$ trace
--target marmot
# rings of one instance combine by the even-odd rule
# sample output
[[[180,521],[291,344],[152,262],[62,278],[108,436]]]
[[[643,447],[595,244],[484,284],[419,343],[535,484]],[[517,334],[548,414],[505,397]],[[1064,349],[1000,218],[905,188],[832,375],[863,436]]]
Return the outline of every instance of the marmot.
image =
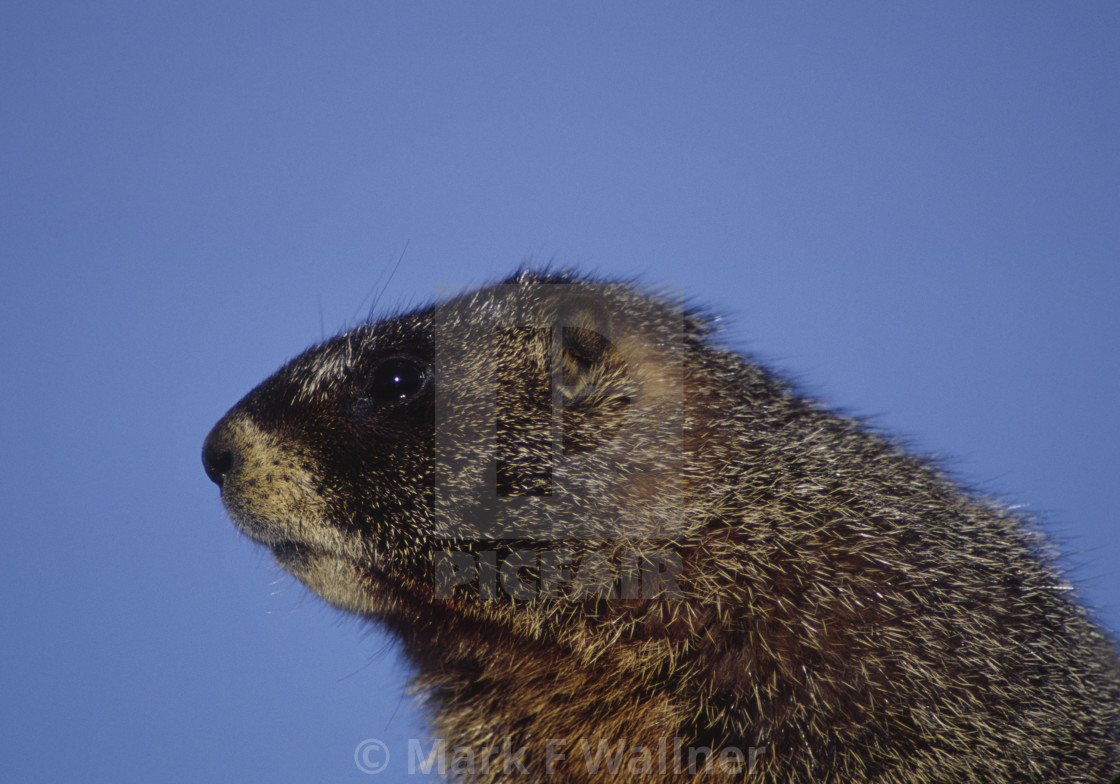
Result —
[[[271,550],[280,565],[330,603],[390,628],[415,666],[415,686],[426,698],[448,778],[496,782],[521,774],[560,781],[675,780],[690,773],[721,781],[795,782],[1108,782],[1120,774],[1120,668],[1113,643],[1073,598],[1029,520],[960,488],[936,467],[866,425],[812,402],[758,363],[717,346],[704,313],[627,283],[601,282],[566,273],[522,271],[498,285],[354,329],[305,351],[248,394],[215,426],[204,443],[203,463],[239,529]]]

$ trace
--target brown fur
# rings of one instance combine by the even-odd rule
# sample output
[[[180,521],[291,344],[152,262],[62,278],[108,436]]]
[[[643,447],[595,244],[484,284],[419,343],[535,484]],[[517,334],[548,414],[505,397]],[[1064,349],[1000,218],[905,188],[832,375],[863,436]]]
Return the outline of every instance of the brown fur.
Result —
[[[448,777],[499,782],[519,772],[560,781],[673,780],[692,770],[713,780],[773,782],[1107,782],[1120,773],[1120,671],[1113,645],[1073,599],[1026,521],[959,488],[933,466],[859,423],[807,401],[762,367],[714,345],[701,315],[627,285],[522,272],[502,285],[355,329],[303,353],[239,402],[207,436],[203,461],[243,532],[271,549],[282,566],[337,607],[371,618],[396,633],[416,668],[416,685],[431,706],[433,731],[457,757]]]

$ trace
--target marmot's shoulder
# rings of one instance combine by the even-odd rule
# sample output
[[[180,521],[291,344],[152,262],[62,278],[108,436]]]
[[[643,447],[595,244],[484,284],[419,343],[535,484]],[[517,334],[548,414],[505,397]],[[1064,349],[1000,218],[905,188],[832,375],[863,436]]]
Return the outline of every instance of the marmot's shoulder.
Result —
[[[1009,510],[979,500],[898,444],[801,396],[767,368],[717,345],[704,313],[626,282],[592,280],[571,272],[523,270],[497,285],[348,331],[300,355],[247,395],[216,425],[203,446],[205,467],[242,532],[270,548],[280,565],[334,605],[377,621],[400,636],[431,705],[435,732],[473,761],[458,770],[465,780],[499,781],[510,771],[482,763],[514,748],[525,771],[572,781],[605,781],[621,775],[668,780],[701,768],[721,780],[808,782],[1103,782],[1120,773],[1120,671],[1112,644],[1072,599],[1029,524]]]

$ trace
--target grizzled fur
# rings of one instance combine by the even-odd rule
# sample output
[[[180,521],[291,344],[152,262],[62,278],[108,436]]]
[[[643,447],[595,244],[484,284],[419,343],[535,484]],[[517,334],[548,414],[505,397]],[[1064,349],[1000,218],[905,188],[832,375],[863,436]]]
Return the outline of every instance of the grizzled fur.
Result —
[[[767,370],[714,344],[702,315],[624,284],[527,272],[441,305],[362,326],[306,351],[250,393],[217,424],[204,445],[205,466],[241,531],[271,549],[280,565],[332,604],[376,621],[397,635],[416,668],[415,684],[430,706],[433,731],[456,755],[447,777],[500,782],[521,772],[562,781],[675,780],[692,769],[713,780],[773,782],[1107,782],[1120,773],[1120,672],[1113,646],[1074,600],[1025,521],[958,488],[934,467],[860,424],[803,399]]]

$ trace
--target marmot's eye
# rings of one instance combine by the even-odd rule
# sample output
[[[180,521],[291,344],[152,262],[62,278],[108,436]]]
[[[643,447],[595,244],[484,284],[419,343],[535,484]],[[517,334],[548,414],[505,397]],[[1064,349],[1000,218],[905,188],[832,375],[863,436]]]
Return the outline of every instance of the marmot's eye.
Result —
[[[426,366],[413,360],[400,357],[385,359],[374,369],[366,389],[367,395],[373,402],[383,404],[407,401],[416,395],[425,387],[428,376],[428,370]]]

